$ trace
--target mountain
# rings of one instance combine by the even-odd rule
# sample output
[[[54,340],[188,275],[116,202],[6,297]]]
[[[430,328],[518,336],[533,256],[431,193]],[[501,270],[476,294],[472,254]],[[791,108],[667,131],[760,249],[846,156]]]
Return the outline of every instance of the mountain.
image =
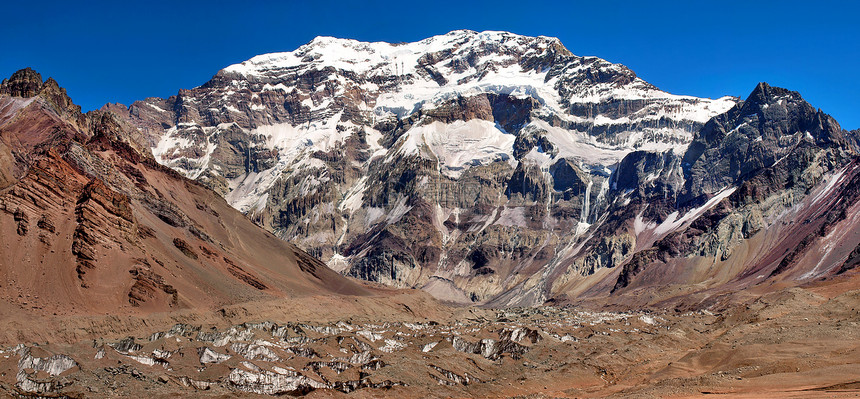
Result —
[[[127,107],[115,103],[106,106],[140,129],[154,153],[155,159],[223,195],[229,203],[278,236],[295,243],[343,274],[398,287],[421,288],[444,300],[500,306],[530,305],[611,297],[620,302],[655,302],[712,289],[750,286],[735,281],[755,269],[772,269],[739,252],[778,230],[774,226],[793,206],[811,207],[809,194],[851,164],[856,153],[856,135],[844,132],[832,118],[812,108],[798,94],[760,84],[746,101],[729,97],[713,100],[664,93],[625,67],[598,58],[575,56],[556,39],[497,32],[456,31],[413,43],[370,43],[320,37],[292,52],[262,55],[219,71],[208,83],[166,99],[150,98]],[[661,283],[693,287],[688,291],[670,293]],[[780,236],[796,237],[792,227],[780,230]],[[805,280],[833,270],[830,263]],[[770,283],[786,277],[779,273],[764,279]],[[773,252],[778,262],[788,255]],[[843,244],[853,248],[853,237]]]
[[[743,290],[775,289],[833,278],[855,268],[854,253],[860,246],[860,235],[855,234],[860,203],[857,191],[859,159],[854,134],[844,131],[833,118],[807,104],[798,93],[760,83],[745,101],[709,121],[696,135],[684,155],[631,153],[621,163],[612,184],[623,183],[605,220],[586,245],[584,251],[603,245],[602,257],[590,252],[575,264],[595,269],[607,256],[622,259],[623,266],[613,270],[581,296],[604,297],[607,286],[617,299],[623,298],[634,303],[675,296],[667,292],[684,287],[683,307],[699,308],[713,305]],[[566,293],[566,288],[556,287],[556,292]]]
[[[26,68],[0,83],[0,341],[0,392],[9,397],[241,397],[262,395],[332,397],[686,397],[718,392],[733,396],[826,397],[856,395],[860,282],[860,131],[845,132],[836,121],[792,91],[760,82],[746,99],[698,99],[661,93],[618,64],[573,56],[554,39],[459,31],[416,43],[395,45],[320,38],[292,53],[262,56],[221,71],[208,84],[167,99],[151,99],[83,114],[56,82]],[[448,306],[422,291],[389,289],[347,278],[282,238],[294,239],[345,274],[396,286],[420,288],[442,299],[485,306]]]
[[[32,69],[23,69],[0,84],[0,227],[4,243],[0,247],[0,292],[4,322],[41,315],[145,313],[185,309],[211,309],[225,305],[268,298],[311,296],[319,293],[363,295],[367,290],[335,273],[313,257],[256,226],[214,192],[157,163],[139,132],[109,112],[95,111],[83,114],[53,79],[44,80]]]

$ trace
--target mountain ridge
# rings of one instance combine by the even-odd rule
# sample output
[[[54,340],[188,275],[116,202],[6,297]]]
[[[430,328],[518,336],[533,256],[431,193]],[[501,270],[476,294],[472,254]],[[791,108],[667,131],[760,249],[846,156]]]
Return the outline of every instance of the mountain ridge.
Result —
[[[0,84],[0,177],[0,225],[6,242],[0,250],[3,305],[2,314],[89,314],[119,309],[135,314],[181,309],[200,309],[258,299],[309,295],[315,291],[366,296],[372,292],[328,270],[322,263],[291,245],[258,228],[213,192],[156,162],[140,133],[110,112],[92,111],[84,115],[52,78],[43,82],[39,73],[26,68]]]
[[[821,169],[828,173],[856,153],[855,134],[845,139],[837,123],[792,93],[760,83],[746,101],[729,97],[713,100],[663,93],[625,67],[596,58],[575,56],[556,39],[496,32],[456,31],[409,44],[365,43],[344,39],[318,38],[292,52],[265,54],[220,70],[208,83],[166,99],[148,99],[126,107],[109,106],[147,133],[157,160],[220,192],[233,205],[282,238],[293,240],[343,274],[399,287],[423,288],[445,300],[498,306],[535,305],[567,295],[569,284],[598,287],[596,292],[615,295],[627,285],[619,267],[675,231],[687,229],[733,195],[748,180],[796,151],[816,158],[821,148],[833,159]],[[734,247],[758,230],[750,227],[741,239],[710,235],[718,248]],[[741,114],[757,103],[769,107],[752,120]],[[632,192],[656,202],[653,207],[637,202],[628,210]],[[616,280],[602,284],[594,273],[608,273]],[[809,149],[803,137],[811,129],[816,135]],[[735,129],[753,132],[756,136],[739,135]],[[804,177],[811,188],[818,177]],[[772,101],[771,92],[786,98]],[[812,167],[806,160],[797,167]]]

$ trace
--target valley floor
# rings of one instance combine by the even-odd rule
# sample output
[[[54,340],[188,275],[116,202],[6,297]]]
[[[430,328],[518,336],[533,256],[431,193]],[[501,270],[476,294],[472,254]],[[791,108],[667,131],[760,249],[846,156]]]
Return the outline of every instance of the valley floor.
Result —
[[[41,327],[5,316],[0,359],[0,389],[5,395],[87,397],[223,397],[269,395],[305,395],[310,398],[347,397],[491,397],[566,398],[615,397],[653,398],[724,397],[759,398],[857,397],[860,393],[860,281],[854,277],[769,293],[753,301],[718,311],[680,312],[669,310],[630,312],[589,311],[574,307],[493,310],[473,308],[448,308],[419,293],[397,292],[371,297],[327,297],[239,305],[212,311],[139,316],[90,316],[58,321],[46,316]]]

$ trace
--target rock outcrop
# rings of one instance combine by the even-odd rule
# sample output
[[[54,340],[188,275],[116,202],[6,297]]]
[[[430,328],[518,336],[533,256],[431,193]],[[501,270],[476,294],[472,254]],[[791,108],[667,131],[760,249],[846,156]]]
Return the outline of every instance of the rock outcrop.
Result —
[[[108,111],[94,111],[83,115],[53,80],[43,82],[38,72],[22,70],[3,82],[0,97],[0,148],[8,152],[2,167],[4,186],[0,191],[0,228],[5,241],[0,250],[0,298],[21,312],[87,314],[107,309],[145,312],[181,308],[205,308],[241,301],[333,291],[360,295],[364,289],[335,273],[295,247],[258,228],[216,194],[156,162],[139,132]]]

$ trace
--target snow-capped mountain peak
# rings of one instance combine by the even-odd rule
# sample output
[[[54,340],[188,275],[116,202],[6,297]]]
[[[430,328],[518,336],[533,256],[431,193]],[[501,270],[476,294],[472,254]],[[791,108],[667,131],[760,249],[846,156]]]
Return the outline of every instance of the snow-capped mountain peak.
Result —
[[[363,42],[352,39],[345,39],[323,36],[317,37],[294,51],[259,55],[239,64],[230,65],[222,71],[250,75],[264,75],[273,70],[295,67],[305,64],[336,68],[361,73],[376,70],[382,65],[405,69],[380,70],[379,73],[406,74],[415,71],[422,56],[456,48],[460,54],[490,45],[508,49],[521,47],[532,41],[536,50],[545,49],[550,46],[562,46],[557,38],[539,37],[529,37],[503,32],[490,31],[480,32],[465,30],[459,30],[411,43]]]
[[[155,159],[219,191],[235,207],[254,216],[262,224],[350,274],[380,280],[379,267],[365,263],[392,256],[371,235],[402,225],[420,211],[449,249],[466,246],[474,233],[512,227],[529,229],[521,206],[538,201],[549,211],[559,201],[572,201],[570,219],[550,217],[539,224],[556,229],[573,220],[570,230],[582,233],[607,205],[608,177],[621,159],[634,150],[683,152],[703,123],[737,104],[737,98],[706,99],[668,94],[639,78],[629,68],[594,57],[575,56],[555,38],[523,36],[505,32],[460,30],[410,43],[365,42],[321,36],[293,51],[260,55],[221,70],[207,84],[166,99],[148,99],[128,107],[131,120],[150,134]],[[454,252],[430,250],[429,257],[385,264],[407,269],[387,273],[393,285],[422,285],[431,276],[454,279],[470,275]],[[451,225],[448,217],[475,212],[486,220],[468,232]],[[496,295],[498,286],[478,297]],[[406,242],[390,245],[416,248]]]

